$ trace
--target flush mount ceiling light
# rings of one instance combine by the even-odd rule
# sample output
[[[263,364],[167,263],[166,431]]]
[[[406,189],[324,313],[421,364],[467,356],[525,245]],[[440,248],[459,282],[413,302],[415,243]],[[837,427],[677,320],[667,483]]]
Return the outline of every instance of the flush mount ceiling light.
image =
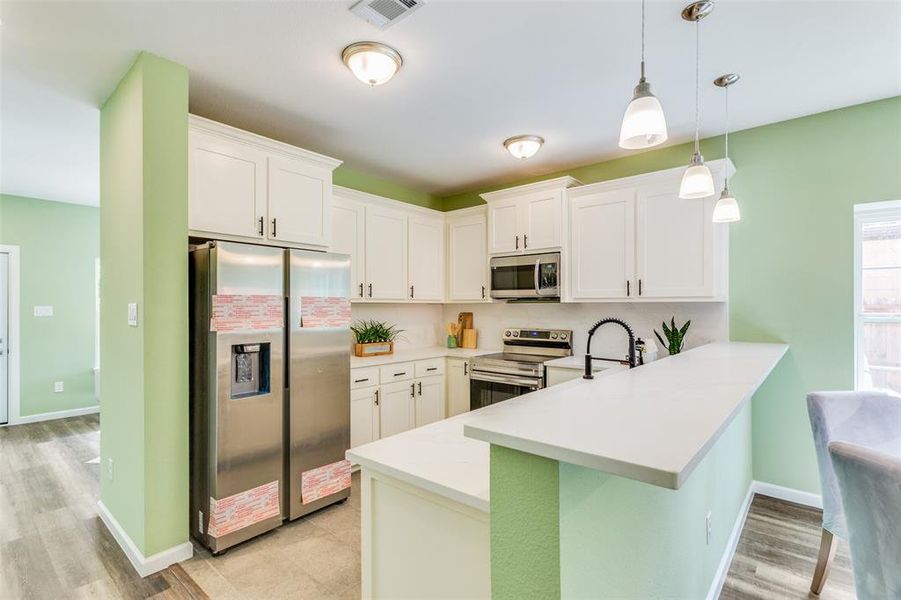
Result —
[[[741,217],[739,207],[737,201],[731,193],[728,186],[729,130],[729,106],[728,101],[729,87],[740,80],[740,74],[730,73],[717,78],[713,83],[725,90],[726,127],[725,138],[725,156],[727,163],[727,168],[724,185],[721,195],[714,208],[712,219],[714,223],[729,223],[739,221]]]
[[[535,155],[543,144],[545,140],[541,137],[536,135],[519,135],[506,139],[503,143],[504,147],[509,151],[512,156],[519,159],[526,159]]]
[[[658,99],[651,93],[650,86],[645,77],[645,0],[641,2],[641,72],[639,81],[633,92],[633,97],[625,113],[622,123],[619,143],[619,147],[626,149],[640,149],[649,148],[661,144],[667,140],[667,131],[665,118],[662,107]]]
[[[347,46],[342,53],[342,59],[345,64],[359,80],[373,87],[385,83],[391,79],[402,66],[403,60],[400,54],[389,46],[376,42],[359,42]]]
[[[709,0],[701,0],[691,4],[684,8],[681,14],[683,19],[695,23],[696,29],[696,63],[695,140],[694,152],[688,168],[684,172],[680,187],[679,198],[686,199],[704,198],[714,194],[715,189],[712,175],[709,169],[704,163],[704,159],[700,152],[700,89],[699,85],[700,65],[700,21],[711,13],[713,9],[713,2]]]

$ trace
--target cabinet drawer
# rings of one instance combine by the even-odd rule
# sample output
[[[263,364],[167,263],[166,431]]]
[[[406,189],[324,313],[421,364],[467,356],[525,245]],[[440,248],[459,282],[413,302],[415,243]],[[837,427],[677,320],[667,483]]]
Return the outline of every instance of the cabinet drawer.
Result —
[[[380,383],[385,384],[414,378],[414,363],[408,362],[406,363],[398,363],[386,365],[379,367],[380,373]]]
[[[443,375],[445,368],[445,358],[436,358],[434,359],[422,360],[415,363],[414,373],[417,378],[439,375]]]
[[[351,389],[361,388],[365,387],[374,386],[379,384],[379,367],[369,367],[367,368],[359,368],[351,370]]]

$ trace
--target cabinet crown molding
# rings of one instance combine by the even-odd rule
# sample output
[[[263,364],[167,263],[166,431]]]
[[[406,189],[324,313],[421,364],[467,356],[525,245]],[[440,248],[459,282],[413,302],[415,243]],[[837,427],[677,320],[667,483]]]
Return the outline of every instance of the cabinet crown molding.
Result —
[[[189,113],[188,122],[190,128],[226,137],[238,142],[264,148],[268,151],[294,158],[299,158],[331,170],[336,169],[344,161],[321,154],[240,129]]]
[[[582,182],[570,176],[564,176],[556,178],[485,193],[479,195],[487,202],[506,199],[519,196],[525,193],[543,191],[555,189],[564,189],[582,185]]]
[[[576,198],[602,191],[647,184],[666,182],[674,179],[678,181],[681,177],[686,167],[679,166],[673,168],[629,176],[621,178],[606,180],[583,185],[566,193],[569,198]],[[730,179],[737,170],[730,158],[705,161],[715,179],[720,180],[727,174]],[[714,195],[719,194],[718,189]]]
[[[410,213],[416,213],[434,217],[443,218],[446,213],[433,209],[369,193],[338,185],[333,185],[333,196],[339,198],[359,202],[365,205],[378,206],[385,208],[400,210]]]

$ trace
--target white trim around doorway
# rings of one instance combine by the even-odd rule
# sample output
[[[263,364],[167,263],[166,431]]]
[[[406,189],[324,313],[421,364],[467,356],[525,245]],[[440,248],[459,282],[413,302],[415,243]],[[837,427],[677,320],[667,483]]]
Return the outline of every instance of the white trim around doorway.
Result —
[[[20,415],[20,346],[19,341],[20,319],[20,247],[16,245],[0,245],[0,253],[5,253],[9,255],[9,270],[8,345],[8,389],[7,393],[8,409],[8,425],[18,424]]]

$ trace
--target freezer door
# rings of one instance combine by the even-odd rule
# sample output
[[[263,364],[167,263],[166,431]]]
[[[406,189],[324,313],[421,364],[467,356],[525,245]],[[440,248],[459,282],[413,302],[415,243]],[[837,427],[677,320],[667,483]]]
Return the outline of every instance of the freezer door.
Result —
[[[202,517],[208,548],[219,551],[280,525],[284,515],[284,356],[285,340],[283,320],[277,325],[249,321],[222,325],[216,332],[208,319],[202,324],[210,333],[211,341],[209,350],[215,358],[215,369],[205,414],[207,419],[209,498],[243,507],[220,528],[220,534],[208,530],[212,508],[207,506]],[[264,300],[281,311],[284,305],[284,250],[236,243],[217,242],[210,248],[209,301],[214,306],[225,297],[237,307],[234,314],[241,315],[243,303]],[[267,507],[266,497],[276,495],[276,515]]]
[[[289,355],[288,440],[286,477],[288,493],[288,518],[294,519],[347,497],[348,489],[305,503],[302,494],[302,477],[304,472],[342,461],[350,441],[350,359],[351,335],[348,322],[340,317],[341,311],[349,311],[350,285],[350,256],[298,250],[288,250],[289,266],[287,273],[287,284],[289,292]]]

